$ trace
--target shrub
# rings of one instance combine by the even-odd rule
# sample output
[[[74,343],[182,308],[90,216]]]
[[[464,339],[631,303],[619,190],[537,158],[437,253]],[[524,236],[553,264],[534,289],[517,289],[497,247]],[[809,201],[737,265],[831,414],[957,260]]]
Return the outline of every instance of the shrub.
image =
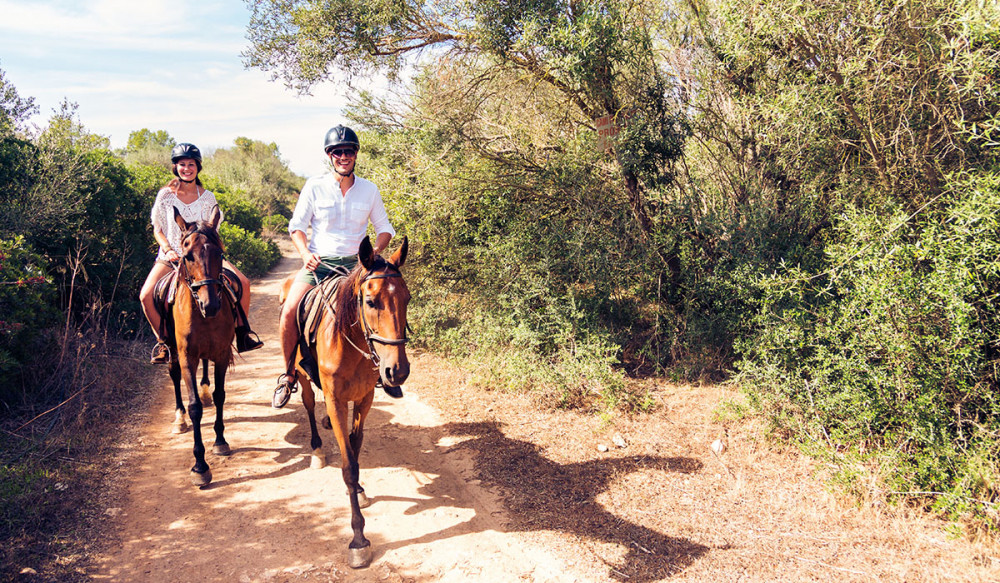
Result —
[[[225,222],[238,226],[252,234],[260,235],[262,226],[261,212],[238,191],[234,192],[216,191],[214,193],[224,214]]]
[[[263,240],[251,234],[241,227],[224,222],[219,229],[220,234],[225,246],[227,258],[248,277],[258,277],[265,274],[280,258],[280,251],[274,242]]]
[[[289,219],[281,215],[270,215],[262,219],[262,233],[269,236],[288,234],[288,229]]]
[[[995,503],[1000,496],[997,459],[987,454],[998,449],[1000,410],[997,339],[1000,335],[1000,317],[995,300],[1000,291],[1000,173],[953,180],[949,194],[954,202],[924,216],[857,210],[840,218],[838,243],[829,246],[828,269],[815,274],[792,268],[760,282],[768,300],[759,315],[760,333],[744,342],[739,379],[755,403],[777,424],[806,441],[823,443],[863,460],[879,451],[880,481],[892,492],[941,492],[934,506],[957,517],[976,510],[970,499]]]
[[[54,307],[57,300],[55,288],[46,274],[46,263],[41,256],[28,249],[22,236],[10,240],[0,239],[0,401],[8,408],[22,405],[26,395],[32,394],[33,379],[25,373],[25,365],[39,359],[52,348],[51,338],[45,331],[59,322],[59,311]]]

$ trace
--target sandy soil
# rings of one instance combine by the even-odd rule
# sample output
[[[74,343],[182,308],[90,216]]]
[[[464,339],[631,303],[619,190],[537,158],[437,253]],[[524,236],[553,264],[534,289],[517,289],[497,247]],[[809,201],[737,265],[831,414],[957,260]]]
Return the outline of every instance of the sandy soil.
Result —
[[[468,386],[464,375],[434,355],[411,352],[412,372],[401,401],[377,394],[361,458],[361,480],[374,504],[364,512],[375,555],[371,568],[353,571],[345,565],[351,520],[332,431],[322,430],[330,468],[310,469],[307,420],[298,395],[282,411],[270,408],[270,394],[282,363],[275,333],[278,284],[298,263],[288,256],[269,277],[255,284],[252,318],[267,346],[239,361],[228,377],[225,416],[231,457],[208,456],[215,482],[201,491],[189,484],[192,434],[171,435],[173,394],[165,370],[150,419],[121,473],[129,495],[107,510],[116,544],[95,558],[94,579],[117,581],[337,582],[512,581],[1000,581],[1000,560],[995,548],[950,537],[944,523],[871,505],[847,504],[823,488],[823,467],[792,451],[774,449],[751,421],[728,427],[712,420],[718,403],[740,397],[724,388],[677,386],[652,378],[648,388],[660,406],[654,414],[608,420],[589,413],[541,410],[530,397]],[[208,443],[213,439],[214,409],[203,420]],[[727,443],[721,456],[708,447],[717,438]]]
[[[506,531],[497,498],[477,484],[468,450],[453,447],[458,440],[446,434],[438,414],[420,400],[429,366],[413,354],[413,373],[402,400],[379,394],[367,422],[361,479],[373,504],[365,512],[367,537],[373,542],[374,562],[368,569],[352,570],[346,566],[347,545],[351,537],[349,504],[340,470],[340,457],[331,431],[321,429],[330,467],[310,469],[308,422],[298,393],[282,411],[269,406],[274,382],[283,365],[276,334],[278,287],[285,276],[300,265],[285,246],[286,257],[267,278],[255,283],[251,318],[266,347],[240,358],[227,377],[225,409],[226,437],[234,452],[228,458],[207,454],[215,480],[203,490],[190,485],[192,434],[172,435],[173,391],[164,367],[161,390],[156,392],[151,422],[143,429],[133,467],[123,470],[130,475],[127,500],[107,510],[119,531],[120,545],[99,558],[92,578],[125,582],[224,581],[228,582],[287,581],[583,581],[566,564],[516,532]],[[207,447],[211,450],[215,410],[207,409],[202,424]]]

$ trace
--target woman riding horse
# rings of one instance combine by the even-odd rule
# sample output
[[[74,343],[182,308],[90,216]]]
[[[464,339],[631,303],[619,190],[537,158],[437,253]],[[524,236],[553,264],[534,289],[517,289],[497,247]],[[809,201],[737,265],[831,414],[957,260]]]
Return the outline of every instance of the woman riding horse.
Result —
[[[198,175],[202,168],[202,154],[194,144],[182,143],[173,148],[171,155],[173,179],[158,192],[151,214],[154,237],[159,245],[156,260],[145,281],[140,292],[140,299],[143,311],[157,339],[151,355],[151,364],[165,364],[170,362],[170,355],[164,336],[162,321],[154,303],[154,290],[157,282],[173,269],[182,256],[181,243],[181,232],[174,220],[174,208],[186,222],[207,221],[218,204],[213,193],[203,187]],[[250,281],[228,261],[223,260],[223,267],[235,274],[239,280],[242,293],[240,300],[243,320],[236,329],[237,351],[243,352],[259,348],[263,345],[252,331],[246,318],[250,303]]]

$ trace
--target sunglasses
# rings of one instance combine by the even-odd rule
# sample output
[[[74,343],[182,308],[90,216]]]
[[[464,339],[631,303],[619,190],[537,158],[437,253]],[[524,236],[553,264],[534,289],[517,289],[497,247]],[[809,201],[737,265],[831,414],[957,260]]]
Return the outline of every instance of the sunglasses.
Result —
[[[328,155],[336,157],[356,157],[357,151],[353,149],[332,149],[327,151]]]

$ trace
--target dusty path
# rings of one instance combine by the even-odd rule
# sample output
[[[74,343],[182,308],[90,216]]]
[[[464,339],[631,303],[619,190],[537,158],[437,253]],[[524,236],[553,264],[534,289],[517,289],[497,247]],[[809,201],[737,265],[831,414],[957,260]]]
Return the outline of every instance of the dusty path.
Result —
[[[309,469],[307,420],[298,394],[283,411],[270,408],[270,394],[282,365],[275,332],[278,284],[299,262],[287,257],[270,276],[254,285],[253,320],[267,346],[239,362],[229,376],[225,420],[233,455],[226,459],[208,454],[215,481],[203,491],[189,485],[192,436],[170,434],[174,397],[164,370],[135,454],[129,439],[121,478],[128,496],[109,495],[110,539],[121,541],[94,558],[93,579],[129,582],[484,582],[800,582],[1000,582],[1000,548],[953,536],[949,525],[924,515],[886,507],[877,499],[842,498],[824,484],[825,465],[767,440],[767,430],[753,416],[725,424],[715,416],[721,404],[740,398],[732,389],[718,386],[681,386],[658,379],[646,380],[657,407],[649,414],[603,418],[591,412],[552,410],[531,401],[539,395],[495,390],[488,378],[473,379],[431,355],[411,354],[412,373],[401,401],[378,394],[367,425],[360,477],[374,504],[364,512],[375,556],[371,568],[355,571],[346,567],[346,547],[350,537],[349,511],[332,432],[322,431],[331,468]],[[729,448],[717,455],[708,446],[716,439],[725,439]],[[202,421],[210,444],[214,410]]]
[[[124,582],[391,581],[564,581],[587,580],[568,572],[564,563],[516,533],[504,532],[499,509],[492,496],[473,479],[467,451],[452,446],[434,410],[421,402],[419,388],[427,371],[415,354],[413,372],[401,401],[378,394],[366,427],[361,479],[374,504],[365,511],[367,537],[373,542],[374,560],[370,568],[356,571],[346,567],[346,549],[351,535],[349,506],[339,467],[339,455],[332,432],[321,429],[330,467],[310,469],[308,423],[298,393],[282,411],[270,408],[270,394],[282,360],[276,334],[278,288],[285,276],[300,265],[284,246],[286,256],[267,278],[255,283],[251,318],[266,347],[239,359],[227,378],[226,436],[234,452],[227,459],[207,453],[214,482],[203,490],[190,485],[188,471],[193,462],[191,432],[172,436],[173,396],[166,370],[154,402],[152,420],[142,432],[134,475],[129,478],[127,502],[109,510],[120,528],[121,545],[96,561],[100,567],[92,578]],[[210,452],[215,410],[207,409],[203,424],[206,443]]]

